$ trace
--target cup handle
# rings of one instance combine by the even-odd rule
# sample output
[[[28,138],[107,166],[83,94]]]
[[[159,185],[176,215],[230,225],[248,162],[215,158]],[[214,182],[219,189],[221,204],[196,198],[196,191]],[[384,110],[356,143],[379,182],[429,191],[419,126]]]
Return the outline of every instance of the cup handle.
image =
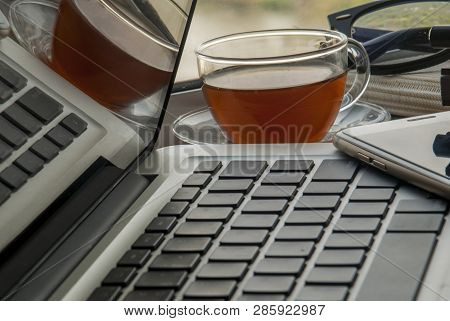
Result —
[[[348,46],[349,64],[349,69],[354,68],[356,71],[356,75],[352,85],[345,93],[343,105],[341,107],[341,111],[347,110],[355,104],[359,100],[366,90],[369,83],[370,77],[370,66],[369,57],[365,49],[362,44],[358,42],[353,39],[348,39]]]

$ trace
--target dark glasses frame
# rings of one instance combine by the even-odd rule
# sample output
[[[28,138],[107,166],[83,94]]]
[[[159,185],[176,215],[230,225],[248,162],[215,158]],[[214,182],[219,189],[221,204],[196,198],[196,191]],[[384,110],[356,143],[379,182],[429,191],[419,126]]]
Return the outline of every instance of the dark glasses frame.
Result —
[[[362,16],[384,9],[404,4],[414,3],[435,2],[448,2],[450,5],[450,0],[385,0],[381,1],[376,1],[345,10],[329,15],[328,18],[331,29],[339,31],[352,38],[352,31],[354,23]],[[372,61],[380,56],[393,47],[400,48],[409,44],[413,39],[422,39],[425,44],[431,40],[427,38],[430,28],[413,28],[380,35],[376,38],[363,44],[366,48]],[[443,49],[425,58],[422,58],[412,61],[387,65],[372,65],[372,74],[377,75],[384,75],[410,72],[428,68],[445,62],[450,59],[450,49]],[[376,30],[367,29],[366,31],[376,34]],[[417,46],[422,45],[418,42]]]

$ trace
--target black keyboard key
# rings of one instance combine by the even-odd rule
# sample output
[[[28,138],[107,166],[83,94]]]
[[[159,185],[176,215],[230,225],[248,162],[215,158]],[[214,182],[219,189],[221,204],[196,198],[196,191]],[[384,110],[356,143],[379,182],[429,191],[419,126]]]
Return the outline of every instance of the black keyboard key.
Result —
[[[319,167],[312,180],[319,181],[352,181],[357,174],[358,166],[358,162],[351,160],[324,160]]]
[[[304,287],[299,294],[296,300],[301,301],[343,301],[347,298],[348,292],[348,287],[344,286],[318,286],[310,285]]]
[[[263,161],[231,161],[223,171],[220,175],[220,178],[227,179],[231,179],[248,178],[256,180],[262,175],[267,166],[267,162]]]
[[[355,281],[357,274],[357,269],[353,267],[314,267],[308,276],[306,280],[307,284],[332,285],[351,285]]]
[[[0,205],[4,203],[11,195],[11,190],[2,184],[0,182]]]
[[[342,213],[342,217],[383,217],[387,214],[388,210],[388,203],[367,203],[353,202],[347,204]]]
[[[262,246],[267,240],[269,235],[267,230],[228,230],[223,236],[220,243],[224,245],[253,245]]]
[[[319,241],[323,234],[323,226],[283,226],[279,232],[276,236],[276,240],[289,241]]]
[[[266,213],[273,214],[283,214],[288,206],[288,202],[285,200],[251,200],[247,203],[246,203],[242,210],[242,213],[247,213],[262,214]]]
[[[266,229],[271,230],[275,228],[278,222],[278,215],[269,215],[265,214],[261,215],[253,214],[247,215],[243,214],[239,215],[233,223],[232,226],[233,229]]]
[[[204,161],[200,163],[194,171],[196,173],[209,173],[212,175],[216,174],[220,169],[222,167],[222,163],[219,161]]]
[[[357,188],[352,194],[349,201],[356,202],[384,202],[391,203],[395,195],[395,190],[390,188],[379,188],[375,189],[371,188]]]
[[[210,261],[223,262],[252,262],[256,257],[258,253],[258,247],[254,246],[241,246],[237,247],[233,246],[220,246],[215,249],[210,258]]]
[[[192,253],[172,253],[168,254],[164,253],[157,256],[154,260],[150,265],[149,270],[192,270],[196,267],[200,260],[200,255]]]
[[[409,199],[405,200],[401,200],[396,208],[396,212],[417,213],[443,213],[447,211],[448,205],[446,201],[439,199]]]
[[[357,186],[358,188],[362,187],[369,188],[395,188],[399,185],[399,181],[393,177],[378,171],[372,169],[366,168],[362,176],[358,182]]]
[[[202,189],[206,187],[210,182],[211,178],[210,174],[194,173],[185,180],[183,184],[183,187],[197,187]]]
[[[183,222],[178,228],[175,233],[176,236],[193,237],[211,237],[215,238],[222,231],[223,225],[221,222]]]
[[[364,281],[360,291],[357,296],[357,300],[371,301],[374,300],[394,300],[407,301],[415,299],[419,289],[434,248],[436,243],[436,235],[433,233],[386,233],[383,238],[374,260]]]
[[[151,255],[151,251],[150,250],[140,249],[133,249],[126,252],[119,261],[117,265],[120,266],[141,267],[146,264],[146,263],[149,259]]]
[[[107,286],[102,286],[95,289],[92,294],[88,297],[87,301],[113,301],[118,299],[121,293],[121,288],[119,287]]]
[[[230,299],[233,294],[236,287],[236,282],[229,280],[197,280],[192,283],[188,288],[184,296],[185,298],[190,299],[202,299],[200,298],[209,299]]]
[[[287,298],[286,297],[285,295],[273,294],[242,294],[238,299],[238,301],[259,301],[257,302],[266,301],[283,301]]]
[[[302,172],[271,172],[265,176],[262,182],[263,185],[290,185],[297,186],[297,187],[302,185],[306,179],[306,175]]]
[[[325,248],[330,249],[369,249],[373,242],[373,235],[369,233],[356,233],[352,234],[342,233],[332,233],[325,244]]]
[[[302,171],[308,173],[313,169],[314,165],[314,161],[310,160],[279,160],[275,162],[275,164],[271,167],[270,171],[273,172],[295,172]]]
[[[27,79],[15,70],[9,66],[9,65],[2,61],[0,61],[0,77],[1,81],[17,92],[24,88],[27,84]]]
[[[175,194],[172,198],[171,200],[174,201],[183,201],[191,203],[195,202],[196,199],[200,196],[201,192],[199,188],[195,187],[181,187]]]
[[[142,290],[130,292],[125,298],[124,300],[127,301],[168,301],[172,299],[174,294],[174,290],[170,289],[153,289],[151,290]]]
[[[135,289],[167,288],[179,289],[183,285],[187,278],[187,273],[184,271],[150,271],[141,275],[135,284]]]
[[[9,107],[3,112],[4,117],[7,119],[18,128],[24,132],[29,136],[32,136],[38,132],[43,126],[43,124],[17,104],[14,104]]]
[[[105,278],[102,283],[102,285],[106,285],[125,286],[129,284],[133,279],[136,275],[136,269],[132,267],[119,267],[112,269]]]
[[[158,215],[161,216],[173,216],[180,217],[184,215],[187,211],[189,208],[189,203],[187,202],[168,202],[162,209]]]
[[[395,214],[392,219],[388,228],[388,232],[429,232],[440,233],[444,222],[444,216],[441,214],[421,214],[415,213],[413,214]]]
[[[241,280],[245,275],[247,271],[247,263],[235,262],[237,263],[209,263],[203,266],[197,274],[197,278],[202,279],[232,279]]]
[[[187,221],[217,221],[226,222],[232,217],[233,213],[233,208],[221,207],[216,208],[210,207],[199,207],[192,210],[187,217]]]
[[[7,185],[8,186],[13,190],[17,190],[22,186],[23,186],[28,179],[28,175],[20,169],[14,165],[12,165],[4,169],[0,174],[0,181]]]
[[[251,293],[284,294],[289,294],[293,288],[295,284],[295,277],[289,276],[254,276],[249,279],[243,289],[244,293]]]
[[[85,132],[88,126],[88,125],[85,121],[75,114],[71,112],[71,114],[65,117],[60,123],[63,127],[71,132],[75,137],[79,137],[81,134]]]
[[[299,275],[303,269],[305,260],[300,258],[265,258],[259,262],[255,269],[254,273],[261,275]]]
[[[240,206],[244,199],[244,195],[242,194],[230,193],[232,194],[220,194],[208,193],[199,202],[198,206],[209,207],[229,207],[236,208]]]
[[[18,157],[14,163],[15,165],[24,171],[31,176],[35,175],[43,168],[45,163],[42,159],[31,152],[29,151],[25,151],[22,155]]]
[[[8,144],[14,148],[17,149],[23,145],[27,140],[27,135],[12,124],[7,120],[1,116],[0,117],[0,137],[3,141],[4,142]]]
[[[252,195],[252,199],[281,199],[292,200],[295,195],[297,191],[296,186],[279,186],[273,185],[275,186],[259,186]]]
[[[365,259],[365,251],[358,249],[347,249],[343,250],[337,249],[330,249],[328,250],[323,250],[320,254],[316,262],[316,266],[353,266],[360,267]]]
[[[290,214],[289,215],[286,221],[286,225],[323,225],[325,226],[329,224],[332,218],[332,212],[325,210],[312,210],[308,211],[295,211]]]
[[[146,231],[147,232],[151,233],[152,232],[160,232],[166,234],[170,232],[176,225],[177,222],[175,217],[155,217],[157,218],[153,219],[151,223],[147,226]]]
[[[13,152],[13,148],[9,145],[1,140],[0,141],[0,163],[7,159],[12,153]]]
[[[168,253],[204,253],[208,250],[211,245],[211,238],[205,237],[177,237],[170,239],[163,249],[163,252]]]
[[[338,220],[334,228],[334,231],[339,233],[342,232],[356,232],[377,233],[381,225],[380,219],[376,218],[363,218],[343,217]]]
[[[44,136],[55,144],[62,150],[66,148],[73,142],[74,138],[73,134],[59,125],[58,125],[51,130]]]
[[[210,194],[211,193],[241,193],[245,194],[249,193],[253,186],[253,180],[249,179],[236,179],[234,180],[219,180],[214,183],[209,189]]]
[[[342,196],[343,195],[347,192],[348,188],[348,186],[347,182],[311,182],[306,188],[304,192],[302,193],[305,195],[338,195]]]
[[[5,84],[1,82],[0,83],[0,104],[3,104],[13,96],[13,90]]]
[[[327,195],[325,196],[307,195],[301,197],[295,205],[295,209],[305,210],[309,210],[313,209],[318,210],[327,210],[336,211],[340,204],[340,196],[331,196]]]
[[[34,87],[22,96],[17,102],[21,106],[34,116],[40,120],[45,124],[49,123],[62,113],[64,106],[38,88]]]
[[[315,247],[314,242],[286,242],[276,242],[272,243],[266,253],[266,257],[283,258],[307,258],[311,256],[314,251]]]
[[[162,243],[164,235],[161,233],[146,233],[139,236],[139,237],[132,246],[132,248],[137,249],[149,249],[153,250],[155,249]]]
[[[59,147],[54,144],[44,137],[43,137],[32,145],[30,148],[30,152],[31,151],[38,156],[44,160],[44,161],[49,162],[55,158],[59,153]]]

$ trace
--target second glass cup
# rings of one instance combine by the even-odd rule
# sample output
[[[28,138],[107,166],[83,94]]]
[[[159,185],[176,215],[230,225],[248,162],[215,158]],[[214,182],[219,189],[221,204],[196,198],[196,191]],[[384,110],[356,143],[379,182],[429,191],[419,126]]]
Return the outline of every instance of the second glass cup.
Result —
[[[362,45],[339,32],[320,30],[271,30],[231,35],[209,41],[201,45],[196,51],[200,76],[203,81],[203,92],[215,119],[232,143],[242,144],[319,142],[324,138],[333,124],[339,112],[349,108],[361,97],[367,87],[370,76],[369,58]],[[353,83],[346,93],[347,74],[350,69],[354,69],[356,73]]]

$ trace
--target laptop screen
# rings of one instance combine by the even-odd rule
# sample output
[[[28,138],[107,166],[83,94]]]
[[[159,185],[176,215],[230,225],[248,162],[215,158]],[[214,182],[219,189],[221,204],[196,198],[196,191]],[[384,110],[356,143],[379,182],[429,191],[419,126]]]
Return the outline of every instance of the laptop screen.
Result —
[[[55,25],[51,67],[61,75],[103,107],[111,112],[126,124],[125,131],[130,128],[138,135],[133,135],[128,147],[120,150],[125,155],[115,155],[113,159],[123,159],[128,161],[119,162],[118,166],[123,168],[145,150],[151,150],[156,140],[175,77],[188,28],[195,5],[196,0],[101,0],[95,1],[73,0],[62,0],[59,5],[59,14]],[[114,127],[114,131],[119,131],[123,124]]]
[[[113,68],[106,68],[106,77],[110,83],[107,89],[107,100],[94,98],[109,109],[137,132],[136,141],[136,157],[145,151],[151,152],[155,145],[168,103],[191,20],[196,4],[196,0],[132,0],[104,0],[105,5],[117,14],[121,15],[121,19],[111,19],[110,23],[115,25],[109,31],[111,38],[115,41],[120,38],[118,46],[120,51],[117,55],[121,65],[118,69]],[[115,50],[110,50],[110,56],[116,55]],[[107,25],[108,30],[113,25]],[[129,153],[129,148],[123,152]],[[113,70],[112,75],[107,74]]]
[[[0,229],[0,251],[45,211],[53,211],[50,204],[62,202],[72,197],[73,189],[86,190],[80,187],[81,182],[89,184],[98,171],[111,167],[119,176],[107,175],[111,182],[104,189],[94,188],[101,195],[108,192],[114,181],[133,169],[146,151],[152,151],[157,139],[176,75],[196,0],[60,0],[43,2],[17,1],[8,4],[11,39],[5,38],[0,40],[0,84],[6,93],[0,100],[0,214],[0,226],[9,228]],[[30,158],[33,166],[29,167]]]

